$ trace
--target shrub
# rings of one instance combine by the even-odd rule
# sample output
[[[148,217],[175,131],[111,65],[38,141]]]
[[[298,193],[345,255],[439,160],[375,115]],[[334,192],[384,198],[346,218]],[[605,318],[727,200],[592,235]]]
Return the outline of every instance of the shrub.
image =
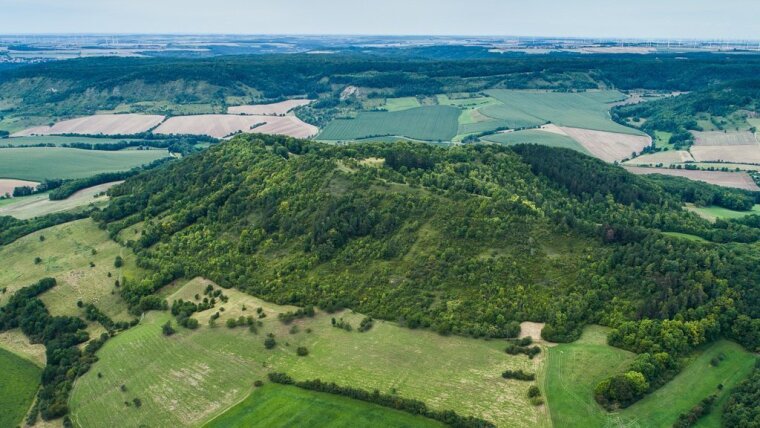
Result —
[[[264,345],[266,349],[271,349],[275,347],[276,346],[276,342],[274,338],[272,337],[267,337],[264,341]]]
[[[123,266],[124,262],[122,257],[117,255],[114,261],[114,267],[119,268]]]
[[[171,326],[171,321],[167,321],[162,327],[162,331],[163,335],[167,336],[171,336],[175,333],[175,329]]]
[[[531,381],[535,380],[535,374],[531,373],[524,372],[523,370],[517,370],[513,371],[511,370],[507,370],[502,373],[502,377],[506,379],[513,379],[527,381]]]
[[[302,346],[298,347],[296,352],[298,356],[307,356],[309,353],[308,349],[305,347]]]

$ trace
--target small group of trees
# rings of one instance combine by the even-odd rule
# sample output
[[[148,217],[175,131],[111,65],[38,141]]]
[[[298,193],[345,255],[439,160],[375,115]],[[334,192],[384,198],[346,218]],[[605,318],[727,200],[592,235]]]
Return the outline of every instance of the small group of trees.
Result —
[[[521,369],[516,370],[506,370],[502,373],[502,377],[506,379],[512,379],[526,381],[531,381],[535,380],[535,374],[526,372]]]
[[[315,310],[312,305],[308,305],[303,308],[300,308],[295,311],[290,311],[283,313],[278,313],[278,319],[284,324],[291,324],[294,320],[299,319],[306,317],[310,317],[310,318],[315,316]]]
[[[347,321],[342,318],[341,318],[337,320],[333,317],[331,320],[331,324],[333,327],[342,329],[350,333],[353,329],[352,325]]]
[[[524,354],[528,356],[529,359],[532,359],[541,352],[541,348],[538,346],[521,346],[515,343],[509,343],[505,349],[505,353],[512,355]]]

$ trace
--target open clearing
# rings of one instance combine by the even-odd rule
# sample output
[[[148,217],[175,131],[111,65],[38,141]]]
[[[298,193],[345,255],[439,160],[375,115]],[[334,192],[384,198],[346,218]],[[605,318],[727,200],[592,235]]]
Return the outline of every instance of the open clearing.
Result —
[[[113,186],[122,182],[122,180],[117,182],[105,183],[78,191],[65,200],[49,200],[48,194],[40,194],[22,198],[20,201],[5,205],[0,205],[0,216],[12,216],[21,219],[26,219],[58,212],[66,211],[89,205],[93,203],[99,204],[108,202],[108,197],[104,195],[98,196],[109,189]]]
[[[360,112],[355,119],[336,119],[329,123],[318,136],[318,140],[328,140],[332,141],[345,140],[354,140],[371,137],[384,136],[399,136],[428,141],[449,141],[457,134],[460,109],[449,106],[426,106],[394,112]]]
[[[612,121],[609,114],[611,103],[625,99],[625,95],[617,91],[593,91],[574,93],[565,93],[540,91],[496,89],[485,91],[488,95],[502,102],[504,107],[490,106],[482,109],[484,114],[503,119],[522,120],[528,120],[532,117],[534,122],[544,123],[549,122],[562,126],[637,135],[643,135],[638,130],[620,125]]]
[[[162,150],[99,151],[52,147],[32,147],[30,148],[12,148],[0,149],[0,177],[37,181],[42,181],[46,179],[66,179],[81,178],[108,172],[126,171],[134,168],[168,156],[168,151]]]
[[[665,385],[630,407],[618,412],[608,413],[597,404],[593,397],[593,389],[600,380],[612,374],[622,372],[633,359],[635,354],[606,345],[606,334],[609,330],[601,327],[589,326],[578,341],[549,348],[547,366],[546,389],[552,420],[557,427],[592,427],[615,426],[638,427],[671,427],[680,413],[686,412],[704,398],[713,393],[717,393],[720,400],[724,400],[731,388],[746,377],[753,367],[756,357],[733,342],[722,340],[712,344],[696,354],[680,374]],[[710,366],[710,360],[722,353],[726,358],[716,367]],[[717,405],[710,416],[719,422],[721,410]],[[723,391],[716,388],[721,382],[724,386]]]
[[[482,417],[502,426],[546,426],[548,422],[541,411],[529,404],[526,393],[530,383],[503,379],[500,374],[506,369],[538,370],[539,359],[530,360],[524,356],[509,356],[504,351],[505,342],[498,340],[487,341],[461,337],[444,337],[432,332],[402,328],[393,323],[376,320],[373,328],[366,333],[348,332],[331,326],[331,317],[344,318],[356,327],[363,316],[347,311],[331,315],[319,312],[315,317],[296,320],[289,327],[277,320],[277,314],[294,309],[268,303],[229,288],[223,291],[229,298],[215,328],[209,327],[207,321],[220,307],[193,315],[201,322],[199,329],[192,331],[181,328],[171,337],[162,336],[161,327],[171,316],[165,312],[149,312],[139,325],[109,340],[98,354],[99,360],[92,369],[75,383],[70,404],[74,421],[83,426],[107,426],[115,424],[126,426],[183,426],[203,424],[247,397],[256,379],[265,380],[268,371],[284,371],[298,380],[318,378],[340,384],[389,393],[393,389],[401,396],[422,400],[435,409],[451,409],[464,414]],[[267,315],[257,335],[241,327],[230,329],[224,326],[228,318],[255,314],[259,306]],[[209,281],[196,279],[178,289],[168,300],[192,299],[205,288]],[[265,334],[272,332],[278,344],[274,350],[266,350],[263,345]],[[124,401],[139,397],[143,404],[140,410],[124,406]],[[308,357],[297,357],[295,351],[297,346],[305,346],[310,351]],[[126,384],[127,392],[120,392],[120,384]],[[292,326],[298,326],[298,332],[288,333]]]
[[[33,363],[10,352],[0,348],[0,427],[14,427],[19,425],[30,407],[38,387],[42,370]]]
[[[40,183],[38,182],[24,180],[10,179],[0,179],[0,195],[4,195],[8,194],[12,195],[15,188],[24,186],[35,187]]]
[[[732,172],[691,170],[679,169],[638,167],[632,166],[625,166],[625,169],[634,174],[640,175],[653,174],[658,174],[684,177],[692,180],[704,182],[721,186],[754,191],[760,191],[760,189],[751,177],[745,172]]]
[[[572,149],[588,155],[591,154],[584,147],[570,137],[543,130],[526,130],[522,131],[508,132],[494,134],[483,137],[482,139],[489,142],[507,145],[530,144],[534,144],[543,145],[551,147],[566,148]]]
[[[703,207],[698,207],[693,204],[686,203],[685,208],[693,212],[710,221],[714,221],[719,218],[722,219],[734,219],[743,217],[752,214],[760,215],[760,205],[754,205],[751,211],[736,211],[717,206]]]
[[[757,145],[758,141],[753,133],[748,131],[732,132],[713,131],[709,132],[700,132],[692,131],[694,138],[694,146],[723,146],[746,145]]]
[[[42,294],[41,298],[53,315],[81,316],[81,311],[75,303],[80,299],[86,303],[91,303],[116,320],[129,320],[125,305],[114,286],[115,280],[125,277],[136,281],[145,273],[135,266],[135,255],[108,238],[108,233],[100,228],[90,219],[83,219],[39,231],[23,237],[10,244],[0,247],[0,259],[4,265],[0,272],[0,283],[9,290],[4,294],[0,294],[0,305],[4,304],[12,293],[21,288],[32,284],[45,277],[54,277],[58,283],[54,288]],[[122,268],[114,268],[114,258],[120,254],[125,262]],[[39,257],[42,261],[35,265],[34,258]],[[39,240],[44,235],[44,241]]]
[[[285,135],[298,138],[305,138],[315,135],[318,129],[312,125],[307,124],[294,116],[275,116],[233,115],[213,114],[211,115],[179,116],[170,118],[153,131],[157,134],[194,135],[206,135],[217,138],[223,138],[236,133],[259,133]]]
[[[421,105],[416,97],[402,97],[398,98],[387,98],[383,107],[388,111],[398,111],[407,110],[413,108],[420,107]]]
[[[562,131],[582,145],[586,150],[594,156],[607,162],[621,161],[627,158],[631,158],[634,153],[639,153],[645,148],[651,145],[651,141],[650,137],[646,136],[601,131],[568,127],[561,127]]]
[[[687,162],[694,162],[694,159],[688,151],[682,150],[669,150],[667,151],[662,151],[643,155],[625,162],[626,165],[648,165],[652,166],[660,164],[665,165],[675,164]]]
[[[724,162],[745,163],[756,164],[760,163],[760,144],[748,144],[746,145],[713,145],[709,146],[697,145],[691,147],[690,151],[697,162]]]
[[[46,347],[42,344],[32,344],[27,336],[19,329],[13,329],[0,332],[0,348],[4,349],[32,362],[40,368],[44,368],[46,361]]]
[[[241,426],[266,428],[307,426],[314,428],[325,427],[346,428],[361,427],[372,428],[399,427],[442,427],[443,425],[433,420],[377,405],[330,394],[305,390],[292,386],[286,386],[275,384],[269,384],[254,390],[246,399],[206,425],[208,428]]]
[[[313,100],[303,99],[293,99],[270,104],[250,105],[245,105],[228,107],[228,113],[231,114],[256,115],[283,115],[296,108],[311,103]]]
[[[37,135],[75,134],[92,135],[131,135],[146,132],[158,125],[164,120],[164,116],[156,115],[130,114],[104,114],[102,115],[95,115],[66,120],[56,123],[52,126],[42,126],[30,128],[13,134],[14,137]]]

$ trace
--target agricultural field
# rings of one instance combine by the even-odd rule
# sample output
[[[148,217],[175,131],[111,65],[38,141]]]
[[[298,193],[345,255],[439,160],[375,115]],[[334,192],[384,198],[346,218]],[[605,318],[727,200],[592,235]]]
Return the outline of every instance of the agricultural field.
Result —
[[[30,147],[26,148],[14,148],[0,149],[0,177],[36,181],[42,181],[46,179],[66,179],[81,178],[107,172],[125,171],[168,156],[168,152],[164,150],[101,151],[75,149],[71,148],[41,147]]]
[[[40,368],[44,368],[46,361],[46,347],[42,344],[35,344],[31,343],[29,338],[19,329],[12,329],[0,332],[0,348],[17,355],[32,362]]]
[[[329,123],[317,137],[317,139],[334,141],[341,140],[354,140],[378,136],[402,136],[417,140],[434,141],[449,141],[457,134],[458,120],[461,111],[457,108],[448,106],[427,106],[394,112],[360,112],[355,119],[338,119]]]
[[[108,233],[100,228],[90,219],[83,219],[39,231],[23,237],[10,244],[0,247],[0,258],[5,266],[0,271],[0,284],[7,288],[7,292],[0,295],[0,305],[4,304],[14,291],[46,277],[54,277],[59,284],[40,297],[53,315],[63,315],[80,316],[82,311],[76,305],[78,300],[94,304],[101,310],[116,320],[129,320],[125,305],[114,286],[115,280],[126,277],[136,281],[145,273],[135,266],[135,255],[108,238]],[[119,268],[114,267],[114,260],[119,254],[124,260],[124,266]]]
[[[107,196],[101,194],[120,182],[110,182],[77,191],[69,197],[63,200],[50,200],[47,193],[37,194],[25,197],[12,199],[10,203],[0,205],[0,216],[11,216],[21,219],[27,219],[48,214],[72,210],[94,204],[98,206],[106,204],[108,200]],[[4,181],[0,179],[0,184]]]
[[[0,427],[14,427],[20,425],[31,405],[38,388],[42,370],[36,365],[30,361],[4,349],[0,342]]]
[[[705,171],[699,170],[673,169],[669,168],[655,168],[631,166],[625,166],[625,169],[632,173],[639,175],[654,174],[659,174],[683,177],[716,185],[754,191],[760,191],[760,188],[746,172]]]
[[[217,114],[215,115],[176,116],[165,121],[157,128],[153,132],[157,134],[176,135],[206,135],[217,138],[223,138],[238,133],[258,133],[286,135],[298,138],[306,138],[314,135],[318,131],[316,127],[303,122],[295,116],[278,117],[280,116],[228,115]]]
[[[525,130],[521,131],[506,132],[489,135],[481,139],[488,142],[508,145],[527,144],[535,144],[544,145],[552,147],[569,148],[585,154],[590,154],[583,146],[568,136],[552,132],[541,130]]]
[[[647,147],[651,145],[651,139],[647,136],[593,130],[567,127],[561,127],[561,130],[568,136],[576,141],[586,149],[591,155],[607,162],[621,161],[625,159],[633,157]]]
[[[686,209],[693,212],[710,221],[714,221],[717,219],[732,219],[741,218],[751,214],[760,215],[760,205],[756,205],[749,211],[736,211],[721,207],[716,206],[704,207],[698,207],[693,204],[686,204]]]
[[[732,387],[748,376],[757,358],[733,342],[723,340],[714,343],[699,351],[676,377],[665,385],[631,406],[618,412],[608,413],[597,404],[593,397],[593,390],[596,384],[605,377],[623,371],[633,359],[635,354],[606,345],[607,328],[589,326],[578,341],[549,348],[548,352],[545,385],[551,416],[555,426],[580,427],[624,426],[629,427],[671,427],[680,413],[686,412],[704,398],[716,392],[723,401]],[[709,418],[713,419],[715,423],[705,426],[719,426],[720,407],[716,406]],[[716,368],[710,364],[711,359],[722,354],[724,358]],[[722,391],[717,389],[718,384],[724,384]]]
[[[303,99],[292,99],[276,103],[268,104],[246,105],[234,106],[228,107],[227,112],[229,114],[258,115],[283,115],[298,107],[309,104],[313,100]]]
[[[401,97],[399,98],[387,98],[383,107],[386,111],[393,112],[407,110],[412,108],[416,108],[421,106],[417,98],[418,97]]]
[[[292,386],[286,386],[275,384],[268,384],[255,390],[241,402],[207,424],[205,428],[220,428],[237,426],[270,428],[298,426],[319,427],[338,427],[352,428],[357,426],[370,428],[401,427],[413,428],[422,427],[443,427],[443,425],[433,420],[377,405],[330,394],[305,390]]]
[[[158,125],[164,120],[164,116],[158,115],[126,114],[105,114],[103,115],[95,115],[60,121],[50,126],[41,126],[29,128],[25,130],[14,133],[11,137],[17,137],[37,135],[75,134],[92,135],[128,135],[142,133],[151,129]]]
[[[485,91],[488,95],[502,102],[504,106],[504,110],[491,106],[484,108],[483,113],[487,115],[494,114],[500,114],[500,118],[504,119],[511,118],[525,120],[531,119],[543,123],[549,122],[562,126],[636,135],[643,135],[638,130],[617,124],[611,120],[609,113],[610,103],[624,99],[624,95],[617,91],[592,91],[576,93],[568,93],[496,89]]]
[[[724,132],[720,131],[706,132],[700,132],[692,131],[694,138],[694,146],[725,146],[748,145],[757,145],[758,142],[754,134],[748,131],[736,132]]]
[[[83,426],[102,426],[116,423],[132,426],[185,426],[203,424],[246,398],[255,380],[266,380],[266,372],[285,371],[297,380],[320,379],[370,390],[374,389],[424,401],[433,409],[451,409],[464,414],[482,417],[499,425],[548,426],[543,410],[529,405],[526,392],[530,383],[503,379],[500,374],[506,369],[539,370],[541,357],[531,360],[524,356],[509,356],[503,350],[506,342],[497,340],[487,341],[454,336],[444,337],[433,332],[407,329],[390,322],[376,320],[372,329],[363,333],[331,327],[331,317],[342,318],[357,327],[363,316],[349,311],[334,314],[318,313],[314,318],[305,318],[286,325],[277,320],[277,314],[296,309],[272,304],[229,288],[223,292],[230,298],[214,327],[209,327],[208,320],[220,308],[195,314],[201,326],[195,331],[179,328],[176,334],[165,338],[160,327],[172,318],[167,313],[149,312],[138,325],[107,342],[92,369],[75,383],[71,403],[73,421]],[[257,335],[242,327],[230,329],[225,326],[227,319],[256,314],[259,306],[266,315]],[[196,278],[172,293],[168,302],[181,298],[193,300],[195,294],[202,294],[209,281]],[[275,349],[266,350],[262,344],[267,333],[273,333],[277,342]],[[141,410],[125,406],[123,402],[137,397],[143,402]],[[296,356],[297,346],[304,346],[310,351],[307,357]],[[124,383],[126,392],[119,390]]]
[[[668,166],[672,164],[679,164],[689,162],[694,162],[694,159],[689,151],[683,150],[668,150],[653,153],[645,154],[629,160],[624,163],[626,165],[644,165],[653,166],[661,164],[665,166]]]
[[[726,162],[756,164],[760,163],[760,144],[747,144],[743,145],[695,145],[691,147],[690,151],[695,160],[699,162]]]
[[[6,146],[15,147],[42,145],[62,146],[66,144],[82,143],[91,144],[115,144],[124,141],[139,141],[135,139],[109,138],[95,137],[78,137],[60,136],[28,136],[24,137],[18,137],[3,139],[0,140],[0,147]]]
[[[24,186],[35,187],[40,183],[26,180],[10,179],[0,179],[0,195],[12,195],[15,188]]]

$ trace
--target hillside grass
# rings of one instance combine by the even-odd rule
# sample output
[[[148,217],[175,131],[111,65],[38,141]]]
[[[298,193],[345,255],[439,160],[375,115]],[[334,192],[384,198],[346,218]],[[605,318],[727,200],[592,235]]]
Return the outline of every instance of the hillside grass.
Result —
[[[506,145],[531,144],[545,145],[550,147],[567,148],[589,155],[591,154],[578,142],[567,136],[539,130],[525,130],[519,131],[494,134],[483,137],[482,140],[494,143]]]
[[[268,428],[302,426],[312,427],[351,428],[359,426],[369,428],[400,427],[442,427],[443,425],[433,420],[377,405],[330,394],[305,390],[292,386],[268,384],[254,390],[246,399],[204,426],[208,428],[239,427],[239,426]]]
[[[536,373],[540,359],[530,360],[523,356],[509,356],[503,350],[505,342],[441,336],[432,332],[406,329],[390,322],[376,321],[374,327],[366,333],[348,332],[331,326],[331,317],[345,318],[356,328],[363,316],[347,311],[332,315],[323,313],[285,325],[276,319],[278,314],[295,308],[271,304],[229,288],[223,292],[229,296],[229,302],[195,315],[201,326],[195,332],[181,328],[171,337],[162,336],[161,325],[172,318],[165,312],[149,312],[139,325],[109,340],[98,354],[99,361],[75,384],[71,400],[73,418],[80,426],[103,426],[115,423],[131,426],[188,426],[202,424],[244,399],[251,390],[254,380],[265,380],[269,371],[287,372],[297,380],[320,379],[340,384],[422,400],[434,409],[451,409],[463,414],[485,418],[499,425],[546,426],[548,422],[538,409],[529,404],[526,393],[530,383],[502,379],[501,374],[504,369],[521,369]],[[267,315],[257,335],[243,327],[229,329],[224,325],[228,318],[255,314],[259,306]],[[168,301],[180,298],[194,300],[194,294],[201,294],[208,281],[196,279],[176,290]],[[272,332],[278,343],[274,350],[266,350],[263,345],[265,334]],[[225,307],[215,328],[208,327],[208,318]],[[123,405],[138,396],[143,404],[140,410]],[[297,346],[305,346],[310,351],[308,357],[297,357]],[[293,325],[298,326],[298,333],[288,333]],[[127,392],[120,391],[120,384],[126,384]]]
[[[717,219],[735,219],[744,217],[751,214],[760,215],[760,204],[754,205],[752,209],[748,211],[737,211],[717,206],[703,207],[698,207],[692,204],[686,204],[686,209],[696,213],[707,220],[713,221]]]
[[[388,111],[392,112],[406,110],[413,108],[420,107],[420,104],[416,97],[402,97],[398,98],[386,98],[384,108]]]
[[[122,151],[100,151],[50,147],[27,147],[25,148],[10,148],[0,149],[0,178],[11,178],[35,181],[42,181],[46,179],[70,179],[87,177],[102,173],[109,172],[125,171],[168,156],[168,152],[164,150]]]
[[[360,112],[355,119],[337,119],[327,124],[317,138],[319,140],[354,140],[378,136],[401,136],[424,141],[449,141],[457,134],[459,109],[451,106],[425,106],[392,112]]]
[[[624,371],[635,357],[633,353],[606,345],[607,328],[596,326],[588,326],[578,341],[549,348],[544,382],[552,420],[555,426],[570,427],[602,427],[615,426],[638,427],[671,427],[680,413],[686,412],[710,394],[718,392],[720,401],[725,401],[728,391],[746,377],[752,369],[756,357],[735,343],[723,340],[713,343],[693,356],[684,369],[671,381],[628,408],[615,412],[607,412],[596,403],[593,396],[593,390],[597,383],[606,377]],[[714,422],[719,421],[721,409],[716,405],[708,419]],[[725,358],[717,367],[710,366],[710,359],[722,354]],[[718,384],[724,384],[723,390],[716,389]],[[720,424],[706,424],[705,426],[717,426]]]
[[[38,388],[42,370],[32,362],[0,347],[0,427],[14,427],[20,425],[31,405]]]
[[[32,284],[45,277],[54,277],[59,283],[40,297],[53,315],[81,316],[82,312],[76,303],[80,299],[85,303],[92,303],[105,313],[116,320],[129,320],[125,305],[115,287],[115,281],[124,277],[134,280],[141,278],[144,272],[135,266],[135,255],[108,238],[108,233],[100,229],[91,219],[83,219],[39,231],[21,238],[10,244],[0,247],[0,284],[8,290],[0,296],[0,305],[4,304],[12,293],[18,289]],[[122,268],[114,268],[114,259],[120,254],[126,262]],[[40,264],[35,264],[35,257],[41,258]],[[96,266],[90,268],[90,261]],[[40,241],[40,236],[44,236],[44,241]]]
[[[485,92],[490,96],[502,102],[504,106],[490,106],[483,109],[483,113],[489,116],[512,120],[518,123],[531,121],[551,122],[557,125],[628,134],[641,135],[640,131],[616,123],[611,120],[609,113],[611,103],[626,98],[623,94],[617,91],[593,91],[574,93],[546,92],[537,91],[494,89]]]

